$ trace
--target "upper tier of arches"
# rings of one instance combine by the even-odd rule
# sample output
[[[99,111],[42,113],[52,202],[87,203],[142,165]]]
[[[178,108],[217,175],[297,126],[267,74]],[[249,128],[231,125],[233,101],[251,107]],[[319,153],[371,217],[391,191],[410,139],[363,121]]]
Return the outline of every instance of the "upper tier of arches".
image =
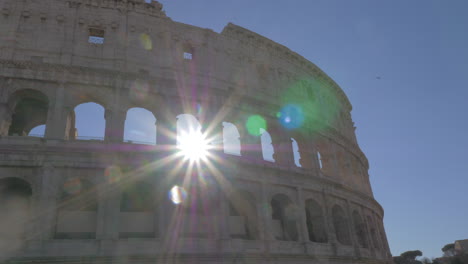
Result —
[[[142,108],[136,102],[116,106],[95,96],[81,96],[77,98],[73,95],[60,102],[54,101],[56,95],[50,95],[50,91],[41,91],[33,89],[13,89],[6,98],[0,120],[1,136],[37,136],[49,139],[74,140],[99,140],[161,146],[177,146],[179,136],[191,130],[195,130],[205,134],[215,151],[221,151],[226,154],[291,168],[301,168],[305,170],[317,170],[328,176],[340,178],[355,186],[368,186],[368,181],[365,166],[353,152],[318,134],[312,133],[300,133],[283,126],[280,121],[266,116],[252,115],[247,112],[223,113],[212,108],[205,102],[196,103],[196,107],[185,107],[183,101],[176,104],[168,102],[153,105],[142,102]],[[369,187],[362,189],[367,192]]]

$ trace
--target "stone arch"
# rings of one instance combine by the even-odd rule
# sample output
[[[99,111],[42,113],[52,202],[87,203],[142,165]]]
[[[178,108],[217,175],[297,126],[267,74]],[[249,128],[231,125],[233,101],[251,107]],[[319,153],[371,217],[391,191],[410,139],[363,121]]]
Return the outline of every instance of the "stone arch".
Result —
[[[223,128],[223,145],[224,153],[239,156],[241,156],[241,146],[240,135],[239,131],[236,126],[232,123],[226,122],[222,122]]]
[[[137,238],[154,237],[156,229],[155,213],[156,209],[155,194],[155,187],[153,184],[146,181],[136,181],[124,185],[122,188],[120,203],[119,234],[119,238]]]
[[[55,234],[55,239],[94,239],[96,234],[97,222],[97,211],[98,203],[96,190],[90,180],[79,178],[70,178],[63,183],[57,215],[57,222]]]
[[[293,138],[291,138],[294,162],[294,164],[298,167],[302,167],[301,162],[300,164],[301,158],[301,154],[299,149],[299,145],[297,141]]]
[[[305,201],[306,221],[308,230],[309,240],[313,242],[326,243],[328,241],[325,222],[324,219],[323,209],[314,199],[309,199]]]
[[[33,191],[30,183],[22,179],[14,177],[5,177],[0,179],[0,238],[6,238],[14,244],[23,239],[25,234],[25,228],[30,216],[31,199]],[[2,246],[0,243],[0,251]],[[12,245],[5,245],[9,247]]]
[[[127,110],[124,129],[124,141],[129,142],[141,144],[145,144],[156,145],[156,118],[152,112],[144,108],[134,107]]]
[[[192,132],[201,133],[202,127],[200,123],[196,117],[190,114],[181,114],[177,116],[177,120],[176,124],[177,128],[177,145],[181,144],[180,143],[180,138],[182,137],[184,133],[190,133]]]
[[[260,135],[262,151],[262,155],[264,160],[271,162],[275,162],[275,157],[274,159],[275,151],[272,143],[272,139],[271,136],[265,129],[261,128],[260,129]]]
[[[16,135],[23,136],[28,135],[31,130],[32,129],[37,126],[46,124],[49,105],[49,99],[45,94],[40,91],[31,89],[23,89],[15,92],[9,97],[8,104],[8,108],[10,109],[11,113],[10,121],[8,125],[8,135]]]
[[[74,109],[75,121],[72,127],[75,132],[76,139],[89,140],[89,139],[96,140],[103,140],[105,135],[106,120],[105,119],[105,110],[104,106],[96,102],[90,102],[80,103]]]
[[[283,194],[277,194],[272,197],[270,205],[272,212],[271,219],[272,217],[272,229],[274,237],[278,240],[289,241],[298,241],[298,232],[296,222],[296,215],[297,213],[293,204],[289,197]]]
[[[351,239],[349,230],[348,219],[345,212],[341,206],[337,205],[335,205],[332,209],[332,213],[333,223],[335,231],[335,234],[338,242],[344,245],[351,245]]]
[[[355,209],[352,214],[354,226],[354,230],[356,235],[357,240],[360,246],[364,248],[368,248],[367,231],[365,223],[360,215]]]
[[[370,236],[371,238],[375,249],[380,249],[380,243],[379,243],[377,231],[376,226],[371,216],[367,216],[368,223],[370,231]]]
[[[242,239],[253,240],[258,239],[258,223],[257,216],[256,201],[254,197],[250,192],[242,190],[234,190],[229,196],[229,222],[230,234],[231,238],[238,238]]]

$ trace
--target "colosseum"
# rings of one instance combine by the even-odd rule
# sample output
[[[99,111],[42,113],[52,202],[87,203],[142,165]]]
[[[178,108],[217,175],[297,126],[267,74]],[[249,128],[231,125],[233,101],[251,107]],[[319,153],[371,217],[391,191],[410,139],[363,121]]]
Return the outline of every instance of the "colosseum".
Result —
[[[391,256],[383,224],[383,209],[373,198],[368,172],[368,161],[358,145],[351,116],[352,106],[339,86],[319,68],[295,52],[256,33],[230,23],[220,33],[171,20],[157,1],[131,0],[0,0],[0,262],[11,263],[340,263],[391,263]],[[97,110],[92,115],[84,110],[87,106]]]

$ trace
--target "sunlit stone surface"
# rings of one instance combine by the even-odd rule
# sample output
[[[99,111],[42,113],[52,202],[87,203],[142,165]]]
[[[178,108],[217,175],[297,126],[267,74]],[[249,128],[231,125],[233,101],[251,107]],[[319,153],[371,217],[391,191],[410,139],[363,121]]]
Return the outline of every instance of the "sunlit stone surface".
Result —
[[[351,104],[338,85],[312,63],[287,48],[244,28],[229,23],[221,33],[176,22],[167,17],[158,1],[130,0],[0,0],[0,262],[15,263],[378,263],[389,263],[391,259],[383,223],[383,209],[374,199],[369,180],[367,159],[358,146],[351,117]]]

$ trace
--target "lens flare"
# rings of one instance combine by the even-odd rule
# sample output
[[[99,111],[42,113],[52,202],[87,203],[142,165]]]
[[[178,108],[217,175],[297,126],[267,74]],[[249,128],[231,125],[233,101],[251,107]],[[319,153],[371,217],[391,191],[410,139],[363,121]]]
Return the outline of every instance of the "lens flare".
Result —
[[[301,107],[297,105],[293,104],[289,104],[285,106],[281,109],[281,111],[277,115],[282,126],[289,130],[291,130],[299,128],[303,125],[304,121],[304,115]]]
[[[178,147],[182,155],[187,159],[193,161],[205,160],[207,156],[210,145],[201,131],[197,130],[197,131],[192,130],[188,132],[183,132],[178,139]]]
[[[249,117],[246,123],[246,127],[249,134],[256,136],[260,136],[263,130],[267,130],[267,125],[266,120],[262,117],[258,115],[253,115]]]
[[[153,46],[151,37],[147,34],[146,33],[142,33],[140,36],[140,42],[143,48],[147,50],[152,50]]]
[[[187,194],[184,188],[179,186],[173,186],[173,187],[169,192],[169,199],[175,204],[179,204],[183,203],[186,199],[187,198]]]
[[[112,165],[112,166],[107,167],[104,172],[105,179],[106,177],[108,181],[108,182],[115,183],[121,180],[122,178],[122,172],[119,166]]]
[[[67,194],[71,195],[75,195],[80,193],[82,189],[82,184],[80,179],[78,178],[74,178],[67,180],[64,184],[64,190]]]

